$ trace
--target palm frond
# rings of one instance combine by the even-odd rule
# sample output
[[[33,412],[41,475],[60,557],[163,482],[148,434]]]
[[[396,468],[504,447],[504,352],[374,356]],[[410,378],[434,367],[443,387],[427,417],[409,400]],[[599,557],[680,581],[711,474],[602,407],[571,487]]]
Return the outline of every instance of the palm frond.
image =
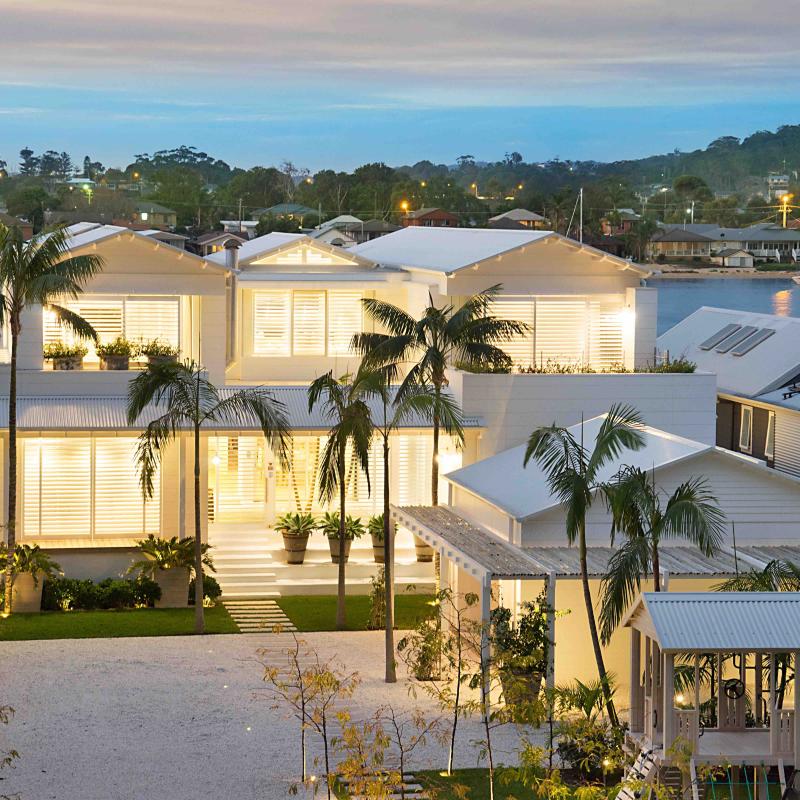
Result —
[[[370,318],[382,325],[391,335],[408,337],[413,335],[416,325],[416,320],[405,311],[394,305],[374,298],[367,298],[362,300],[364,310]]]
[[[647,577],[651,570],[651,561],[649,541],[644,537],[633,537],[625,542],[610,558],[604,576],[601,581],[601,604],[599,618],[601,639],[604,645],[608,643],[626,611],[639,592],[642,578]]]
[[[631,406],[620,404],[614,404],[601,423],[586,469],[588,481],[593,484],[602,467],[607,463],[615,459],[625,450],[639,450],[644,446],[643,423],[641,416],[638,411]]]
[[[149,499],[153,496],[154,484],[154,479],[160,463],[164,447],[174,438],[186,420],[184,415],[178,410],[170,409],[166,413],[151,421],[139,437],[136,458],[139,468],[140,482],[144,496]]]
[[[675,538],[682,538],[693,543],[707,556],[713,556],[723,544],[726,524],[725,513],[717,506],[717,500],[709,490],[707,481],[702,478],[694,477],[680,485],[669,498],[661,522],[660,536]]]
[[[48,303],[45,308],[53,313],[60,324],[70,329],[82,339],[88,339],[94,342],[98,342],[98,334],[92,325],[80,315],[65,307],[52,303]]]

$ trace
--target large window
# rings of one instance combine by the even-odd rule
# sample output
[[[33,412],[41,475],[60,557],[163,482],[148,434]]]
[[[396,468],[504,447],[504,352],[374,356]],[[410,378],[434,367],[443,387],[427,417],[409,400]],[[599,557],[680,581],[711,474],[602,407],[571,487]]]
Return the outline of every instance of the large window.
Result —
[[[263,521],[266,511],[265,445],[263,436],[215,436],[209,438],[209,517],[210,521],[227,522]]]
[[[740,425],[739,440],[739,448],[741,452],[750,453],[752,449],[752,429],[753,411],[752,407],[742,405],[741,408]]]
[[[151,533],[160,534],[160,477],[156,476],[153,498],[145,502],[141,492],[135,458],[137,439],[130,437],[109,438],[63,437],[22,440],[22,520],[24,537],[77,537],[89,539],[121,536],[138,538]]]
[[[357,291],[287,290],[283,291],[258,291],[253,293],[253,355],[269,357],[345,355],[350,354],[350,342],[354,334],[362,331],[362,293]]]
[[[143,343],[157,339],[174,347],[180,347],[180,298],[174,296],[152,297],[117,297],[83,296],[76,300],[66,301],[63,305],[86,319],[98,333],[100,343],[107,343],[121,336],[131,341]],[[74,332],[60,325],[54,313],[44,310],[44,344],[59,342],[74,344],[77,338]],[[84,342],[89,351],[86,358],[91,361],[97,359],[92,342]]]

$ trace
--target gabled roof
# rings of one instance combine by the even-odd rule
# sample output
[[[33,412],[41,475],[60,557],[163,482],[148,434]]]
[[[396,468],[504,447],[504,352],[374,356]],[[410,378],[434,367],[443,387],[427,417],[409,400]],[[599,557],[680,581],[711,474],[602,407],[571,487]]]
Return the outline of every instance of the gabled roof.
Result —
[[[640,629],[653,636],[662,651],[677,652],[723,652],[784,651],[800,649],[800,592],[646,592],[642,594],[623,620],[623,625]]]
[[[709,243],[715,241],[709,236],[699,232],[677,227],[673,227],[657,231],[651,236],[651,241],[656,242],[705,242]]]
[[[254,216],[261,216],[269,214],[274,215],[289,215],[308,216],[310,215],[319,216],[319,210],[297,203],[280,203],[267,208],[259,209],[255,210]]]
[[[422,227],[411,226],[351,248],[349,252],[363,256],[383,265],[449,274],[517,249],[533,245],[547,239],[552,239],[602,256],[617,264],[621,268],[634,270],[648,276],[649,271],[633,263],[578,243],[551,231]]]
[[[669,352],[671,358],[685,357],[696,363],[699,369],[717,374],[718,390],[748,397],[754,397],[781,387],[800,373],[800,319],[766,314],[710,307],[702,307],[657,338],[658,351]],[[749,327],[759,330],[775,331],[743,355],[737,355],[737,346],[727,347],[724,340],[709,348],[707,344],[716,333],[721,332],[729,325],[731,334],[740,335]]]
[[[456,219],[457,215],[445,209],[437,207],[424,207],[419,209],[407,212],[404,216],[409,219],[418,219],[438,212],[438,213],[450,216]]]
[[[518,521],[523,521],[558,506],[559,502],[550,492],[544,471],[534,460],[524,467],[525,445],[519,445],[445,475],[446,480],[482,499]],[[658,469],[690,459],[715,449],[712,445],[707,445],[646,426],[642,430],[644,445],[639,451],[625,450],[619,458],[607,463],[598,476],[599,481],[610,480],[623,464],[647,470]],[[580,423],[568,429],[579,441],[582,435],[586,448],[591,450],[606,414],[584,421],[582,431]]]
[[[235,239],[242,242],[246,242],[246,237],[237,233],[222,231],[212,231],[200,235],[194,238],[193,241],[198,244],[207,244],[222,239],[228,240]]]
[[[363,221],[359,218],[348,214],[341,214],[317,226],[317,230],[325,230],[332,228],[350,224],[361,225]]]
[[[542,222],[547,221],[545,217],[527,209],[521,208],[516,208],[489,218],[489,222],[507,219],[515,221],[532,222]]]

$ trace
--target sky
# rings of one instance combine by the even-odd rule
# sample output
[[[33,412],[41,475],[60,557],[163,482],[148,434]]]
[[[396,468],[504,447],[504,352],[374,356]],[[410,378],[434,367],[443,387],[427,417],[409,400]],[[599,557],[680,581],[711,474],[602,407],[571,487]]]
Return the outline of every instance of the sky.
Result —
[[[763,0],[599,0],[201,0],[0,0],[0,158],[15,166],[20,148],[68,150],[76,161],[88,154],[110,166],[125,166],[134,154],[188,144],[242,167],[290,160],[305,167],[347,169],[378,159],[397,166],[423,160],[452,164],[461,153],[493,161],[514,149],[530,162],[553,158],[611,160],[703,147],[715,138],[800,123],[800,91],[795,69],[800,17],[789,3]]]

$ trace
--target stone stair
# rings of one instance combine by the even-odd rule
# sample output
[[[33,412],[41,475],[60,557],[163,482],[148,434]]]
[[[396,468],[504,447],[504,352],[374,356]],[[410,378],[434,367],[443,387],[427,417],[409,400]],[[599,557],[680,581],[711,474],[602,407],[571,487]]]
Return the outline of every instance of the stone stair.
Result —
[[[403,778],[403,788],[402,792],[398,790],[393,792],[388,796],[390,800],[425,800],[429,796],[423,792],[423,787],[416,780],[413,774],[406,773]],[[367,797],[357,794],[349,794],[350,800],[368,800]],[[339,782],[346,788],[348,784],[347,780],[339,778]]]
[[[282,632],[296,632],[296,628],[274,600],[259,599],[251,600],[224,600],[223,604],[239,628],[242,633],[271,632],[275,626],[280,625]]]
[[[217,571],[215,577],[220,584],[225,600],[238,598],[263,599],[278,597],[280,593],[274,585],[275,578],[274,565],[271,552],[266,545],[266,531],[257,528],[246,529],[225,531],[219,541],[213,542],[212,556]]]

